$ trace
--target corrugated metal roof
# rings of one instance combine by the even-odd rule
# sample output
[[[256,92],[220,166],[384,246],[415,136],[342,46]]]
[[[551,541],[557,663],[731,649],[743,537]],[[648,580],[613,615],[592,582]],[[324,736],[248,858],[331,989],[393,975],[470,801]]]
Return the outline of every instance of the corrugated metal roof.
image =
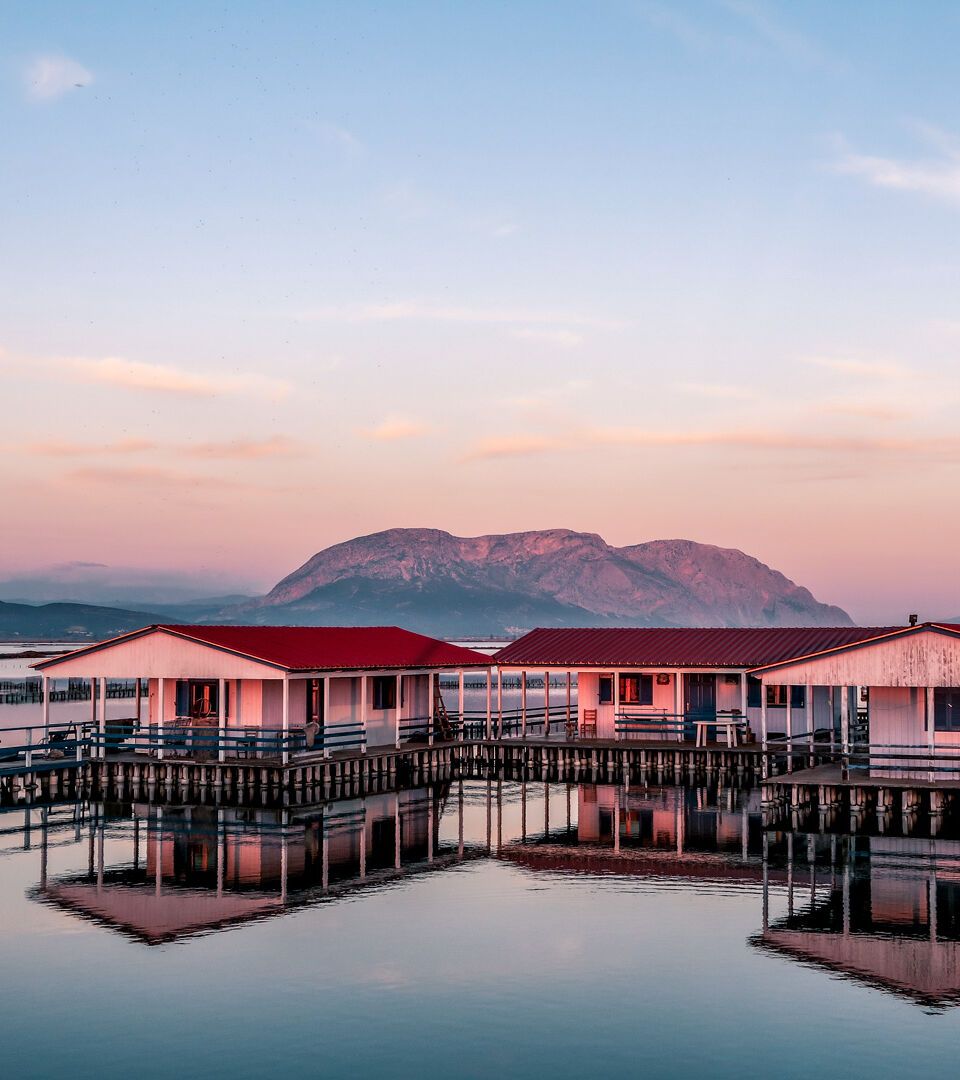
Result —
[[[497,664],[511,666],[604,667],[661,667],[752,668],[862,641],[897,630],[903,627],[830,627],[808,628],[772,627],[768,628],[622,628],[535,629],[494,655]]]
[[[37,671],[55,667],[57,663],[111,647],[153,631],[167,632],[290,671],[473,668],[490,666],[491,658],[481,653],[396,627],[268,626],[207,626],[160,624],[141,629],[35,665]]]
[[[960,636],[960,624],[925,622],[902,627],[888,628],[878,628],[878,632],[866,638],[813,650],[807,653],[788,657],[782,660],[766,662],[755,669],[758,673],[797,663],[818,659],[826,655],[833,653],[877,646],[892,639],[932,630],[937,632]]]

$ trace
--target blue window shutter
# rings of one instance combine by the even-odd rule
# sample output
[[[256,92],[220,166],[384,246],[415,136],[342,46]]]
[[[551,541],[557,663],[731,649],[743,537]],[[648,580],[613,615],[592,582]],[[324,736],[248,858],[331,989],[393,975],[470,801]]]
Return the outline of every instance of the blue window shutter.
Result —
[[[653,675],[641,675],[640,680],[640,705],[653,705]]]
[[[176,714],[179,716],[185,716],[189,714],[189,683],[185,680],[178,680],[176,686]]]

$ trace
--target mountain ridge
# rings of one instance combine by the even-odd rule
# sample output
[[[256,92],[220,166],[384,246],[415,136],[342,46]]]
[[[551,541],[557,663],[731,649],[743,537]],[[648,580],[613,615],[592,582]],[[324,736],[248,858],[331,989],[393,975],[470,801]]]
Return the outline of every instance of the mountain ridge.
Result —
[[[850,616],[838,607],[818,602],[808,590],[746,552],[683,539],[651,541],[617,548],[597,534],[558,528],[461,538],[441,529],[395,528],[341,542],[315,553],[263,597],[221,612],[232,619],[269,623],[396,621],[413,629],[436,634],[521,632],[535,625],[644,625],[691,626],[852,625]]]

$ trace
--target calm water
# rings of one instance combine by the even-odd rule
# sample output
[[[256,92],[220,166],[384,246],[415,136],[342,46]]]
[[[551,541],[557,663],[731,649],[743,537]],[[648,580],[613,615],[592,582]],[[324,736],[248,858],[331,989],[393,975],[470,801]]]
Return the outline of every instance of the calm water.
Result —
[[[954,1068],[960,1016],[950,1003],[960,988],[960,841],[763,834],[755,791],[469,781],[284,811],[85,804],[0,812],[0,942],[3,1054],[19,1076],[121,1077],[315,1075],[587,1077],[614,1069],[619,1075],[828,1076],[942,1075]]]

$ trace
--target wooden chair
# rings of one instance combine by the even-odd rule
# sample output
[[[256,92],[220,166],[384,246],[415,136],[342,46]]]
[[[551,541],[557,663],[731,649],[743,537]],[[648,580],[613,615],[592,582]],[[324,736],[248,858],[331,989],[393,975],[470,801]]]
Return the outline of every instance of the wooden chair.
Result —
[[[582,738],[597,738],[597,709],[585,709],[583,712],[583,718],[581,726],[580,734]]]

